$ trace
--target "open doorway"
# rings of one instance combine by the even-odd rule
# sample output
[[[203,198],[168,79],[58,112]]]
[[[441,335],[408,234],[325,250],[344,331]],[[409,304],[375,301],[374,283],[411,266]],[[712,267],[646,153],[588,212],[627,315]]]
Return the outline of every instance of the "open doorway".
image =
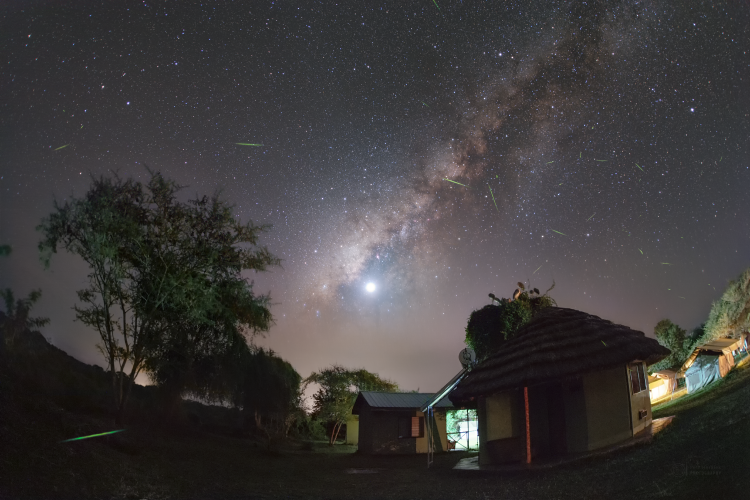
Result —
[[[470,409],[461,409],[457,410],[447,410],[447,429],[448,451],[470,451],[479,449],[478,423],[476,410]]]

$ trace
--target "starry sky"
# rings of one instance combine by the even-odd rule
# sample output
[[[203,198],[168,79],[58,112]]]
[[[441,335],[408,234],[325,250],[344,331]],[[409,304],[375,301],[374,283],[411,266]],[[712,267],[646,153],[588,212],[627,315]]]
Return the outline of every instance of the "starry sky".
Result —
[[[53,209],[53,200],[86,193],[92,176],[119,174],[146,180],[146,165],[183,184],[185,198],[220,191],[242,219],[274,225],[262,240],[283,262],[281,268],[249,277],[259,293],[271,292],[276,323],[260,344],[274,349],[304,375],[334,363],[371,370],[409,390],[436,391],[461,368],[457,358],[470,312],[489,303],[488,292],[507,298],[521,281],[550,292],[560,306],[576,308],[651,334],[657,321],[666,317],[689,329],[701,323],[727,283],[750,264],[750,6],[745,2],[547,2],[371,1],[315,2],[306,0],[235,2],[95,2],[9,1],[0,8],[0,243],[11,243],[15,252],[0,262],[0,285],[24,294],[37,287],[44,291],[36,312],[52,319],[43,332],[56,345],[85,362],[101,364],[96,333],[74,321],[75,290],[85,287],[86,268],[74,255],[57,255],[47,271],[38,263],[36,224]]]

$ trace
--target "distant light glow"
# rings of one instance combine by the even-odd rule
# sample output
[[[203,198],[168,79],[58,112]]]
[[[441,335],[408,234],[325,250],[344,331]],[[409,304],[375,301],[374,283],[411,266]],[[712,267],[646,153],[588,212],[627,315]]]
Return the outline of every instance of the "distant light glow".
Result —
[[[366,286],[366,291],[371,293],[375,291],[376,287],[376,286],[373,282],[369,282]]]

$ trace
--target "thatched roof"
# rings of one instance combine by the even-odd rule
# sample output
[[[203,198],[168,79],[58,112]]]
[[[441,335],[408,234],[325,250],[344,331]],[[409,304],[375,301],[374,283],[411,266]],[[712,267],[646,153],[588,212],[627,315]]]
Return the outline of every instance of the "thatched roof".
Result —
[[[670,351],[655,340],[646,337],[644,333],[580,311],[565,308],[549,307],[543,310],[529,323],[519,330],[516,336],[507,342],[494,354],[476,366],[457,386],[449,396],[450,400],[459,405],[467,403],[482,395],[488,395],[510,389],[538,384],[568,378],[638,360],[650,365],[669,355]]]

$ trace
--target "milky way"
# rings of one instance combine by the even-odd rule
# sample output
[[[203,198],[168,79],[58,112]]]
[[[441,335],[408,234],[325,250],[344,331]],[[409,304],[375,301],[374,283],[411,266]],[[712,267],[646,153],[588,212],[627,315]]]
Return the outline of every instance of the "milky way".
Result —
[[[177,4],[153,2],[73,8],[45,2],[3,6],[2,126],[1,239],[14,245],[14,255],[1,264],[0,286],[45,290],[40,311],[53,318],[47,333],[57,344],[90,362],[98,360],[90,336],[69,312],[86,270],[71,258],[44,272],[36,262],[34,225],[52,209],[52,199],[85,192],[90,174],[146,176],[145,164],[186,185],[185,196],[221,190],[241,218],[274,225],[263,241],[283,260],[283,268],[253,278],[259,291],[271,290],[277,322],[265,341],[304,374],[332,362],[372,368],[410,388],[436,389],[460,367],[455,360],[469,313],[487,302],[487,292],[508,296],[518,280],[546,289],[554,282],[558,304],[578,308],[648,332],[664,316],[690,329],[700,323],[725,284],[750,263],[748,202],[749,148],[750,13],[745,5],[623,2],[476,3],[392,2],[336,5],[296,2]]]

